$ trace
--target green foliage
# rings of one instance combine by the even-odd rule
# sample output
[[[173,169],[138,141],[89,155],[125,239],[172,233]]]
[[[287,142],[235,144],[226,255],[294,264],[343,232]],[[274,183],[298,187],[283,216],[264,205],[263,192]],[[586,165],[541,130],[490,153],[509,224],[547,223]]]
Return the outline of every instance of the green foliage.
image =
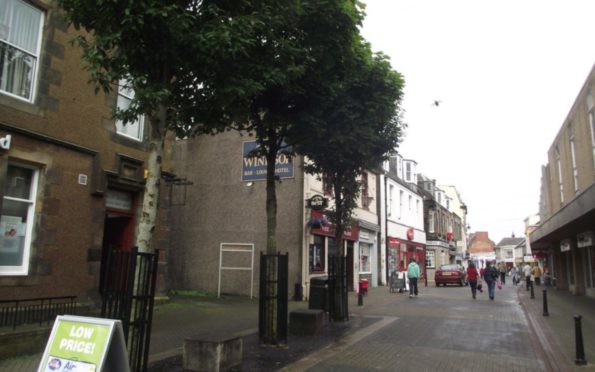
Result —
[[[293,133],[298,144],[296,151],[307,156],[311,162],[305,165],[305,170],[312,174],[324,175],[325,181],[332,185],[335,196],[335,205],[329,216],[336,226],[339,234],[343,226],[347,226],[357,202],[361,186],[356,180],[367,170],[376,169],[391,151],[395,151],[399,143],[403,124],[400,119],[400,107],[403,91],[404,82],[400,74],[393,70],[388,59],[384,54],[372,54],[369,44],[360,39],[353,46],[353,53],[350,59],[345,60],[345,68],[343,77],[333,85],[313,87],[311,91],[312,103],[316,102],[319,112],[308,123],[302,123],[302,131]]]

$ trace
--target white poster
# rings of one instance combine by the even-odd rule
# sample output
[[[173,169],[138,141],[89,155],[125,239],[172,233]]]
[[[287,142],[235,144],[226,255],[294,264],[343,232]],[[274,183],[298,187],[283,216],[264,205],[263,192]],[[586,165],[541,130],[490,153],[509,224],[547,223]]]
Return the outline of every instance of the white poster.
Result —
[[[0,244],[0,253],[18,253],[21,248],[21,243],[26,231],[26,223],[22,223],[22,218],[14,216],[0,216],[0,233],[2,236],[2,244]]]

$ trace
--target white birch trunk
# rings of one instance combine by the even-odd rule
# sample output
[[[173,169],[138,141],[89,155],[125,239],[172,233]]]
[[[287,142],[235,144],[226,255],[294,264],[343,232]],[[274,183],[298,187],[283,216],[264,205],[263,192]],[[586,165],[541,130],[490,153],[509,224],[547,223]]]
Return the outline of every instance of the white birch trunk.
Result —
[[[154,248],[152,244],[153,235],[155,228],[157,214],[159,206],[159,187],[162,170],[162,162],[164,151],[164,144],[166,132],[165,127],[166,109],[160,104],[155,115],[151,117],[150,124],[149,151],[149,155],[147,163],[147,175],[143,198],[143,203],[138,225],[138,232],[136,242],[139,252],[150,253],[154,252]]]

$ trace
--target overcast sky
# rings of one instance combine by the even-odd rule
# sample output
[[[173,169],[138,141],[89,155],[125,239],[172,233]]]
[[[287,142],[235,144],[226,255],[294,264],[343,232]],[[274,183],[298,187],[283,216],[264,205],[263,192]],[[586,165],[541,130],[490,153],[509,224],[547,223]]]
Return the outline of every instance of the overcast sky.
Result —
[[[406,85],[403,106],[408,127],[399,151],[404,157],[418,162],[418,171],[442,184],[456,186],[469,211],[468,222],[472,231],[488,231],[491,239],[497,243],[514,232],[517,237],[525,233],[523,221],[529,215],[538,213],[541,167],[547,163],[547,152],[595,62],[595,0],[589,0],[364,0],[367,15],[361,32],[374,49],[390,56],[393,68],[405,76]],[[436,100],[441,101],[438,107],[431,104]]]

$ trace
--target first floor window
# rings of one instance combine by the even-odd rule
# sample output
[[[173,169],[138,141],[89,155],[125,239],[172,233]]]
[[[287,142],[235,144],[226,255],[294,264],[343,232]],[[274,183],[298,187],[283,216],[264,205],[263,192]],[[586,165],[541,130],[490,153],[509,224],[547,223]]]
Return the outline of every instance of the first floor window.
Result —
[[[124,124],[122,120],[117,119],[116,124],[117,133],[124,136],[140,141],[143,139],[144,116],[137,117],[135,121]],[[118,110],[124,111],[128,109],[135,94],[134,90],[131,86],[129,81],[122,79],[119,84],[118,91],[117,106]]]
[[[5,181],[4,193],[0,221],[0,275],[28,275],[31,238],[35,206],[35,198],[37,186],[38,170],[31,167],[14,164],[9,164],[7,168],[7,175]]]
[[[43,15],[41,11],[21,0],[0,0],[0,91],[28,101],[33,101],[39,63],[41,32],[43,25]]]
[[[324,272],[324,262],[325,254],[324,237],[318,235],[314,235],[314,243],[309,245],[309,267],[310,273],[317,272]]]
[[[436,267],[435,262],[435,251],[431,250],[427,250],[426,253],[426,268],[432,268],[432,269]]]
[[[359,269],[360,273],[367,273],[371,272],[371,245],[369,244],[364,243],[360,243],[360,265]]]

